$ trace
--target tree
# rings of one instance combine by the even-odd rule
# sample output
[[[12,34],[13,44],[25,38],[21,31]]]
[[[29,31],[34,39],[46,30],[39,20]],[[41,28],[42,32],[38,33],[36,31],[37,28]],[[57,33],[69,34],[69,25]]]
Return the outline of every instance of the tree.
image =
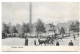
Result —
[[[75,32],[79,32],[79,22],[77,20],[76,22],[72,22],[72,23],[69,28],[69,30]]]
[[[23,23],[22,29],[23,33],[30,33],[30,28],[29,24],[27,24]]]
[[[14,33],[18,33],[17,29],[15,28],[17,27],[13,27],[13,31]]]
[[[59,33],[64,35],[65,33],[65,31],[63,27],[61,27],[60,31],[61,32]]]
[[[69,28],[69,30],[73,32],[73,36],[75,36],[74,32],[79,32],[79,21],[75,21],[74,23],[73,21]],[[79,36],[79,33],[78,34]]]
[[[23,27],[19,24],[15,24],[17,25],[15,26],[18,33],[19,34],[23,33],[22,28]]]
[[[36,26],[36,30],[37,34],[41,33],[39,34],[43,33],[46,33],[46,28],[45,30],[44,24],[39,18]]]
[[[76,21],[75,26],[75,32],[79,32],[79,21]]]
[[[13,26],[12,25],[9,29],[10,34],[13,34],[14,32]]]
[[[7,24],[3,23],[3,28],[2,32],[4,33],[8,33],[6,34],[10,33],[9,30],[9,26]]]
[[[8,35],[5,35],[9,33],[9,28],[7,24],[3,23],[2,35],[2,39],[3,39]]]

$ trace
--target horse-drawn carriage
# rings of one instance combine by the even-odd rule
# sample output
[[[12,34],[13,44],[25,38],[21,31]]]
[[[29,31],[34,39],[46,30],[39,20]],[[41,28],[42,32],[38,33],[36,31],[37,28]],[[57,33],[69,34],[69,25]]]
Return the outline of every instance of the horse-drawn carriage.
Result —
[[[39,39],[38,38],[39,45],[46,44],[44,45],[49,44],[50,44],[50,37],[45,38]]]
[[[58,40],[62,40],[63,36],[59,34],[55,33],[54,35],[50,35],[45,38],[41,39],[43,38],[40,38],[38,39],[39,45],[46,44],[44,45],[49,44],[54,44],[54,42]]]
[[[49,35],[48,37],[44,38],[38,38],[39,45],[46,44],[44,45],[49,44],[53,44],[53,43],[56,38],[54,35]]]

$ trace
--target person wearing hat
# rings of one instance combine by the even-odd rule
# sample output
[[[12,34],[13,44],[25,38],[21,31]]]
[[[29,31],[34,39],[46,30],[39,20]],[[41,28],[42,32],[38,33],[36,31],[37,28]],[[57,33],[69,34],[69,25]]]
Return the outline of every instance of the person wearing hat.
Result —
[[[56,46],[59,46],[60,45],[58,41],[56,42]]]
[[[72,40],[71,40],[68,45],[71,46],[73,46],[73,44]]]

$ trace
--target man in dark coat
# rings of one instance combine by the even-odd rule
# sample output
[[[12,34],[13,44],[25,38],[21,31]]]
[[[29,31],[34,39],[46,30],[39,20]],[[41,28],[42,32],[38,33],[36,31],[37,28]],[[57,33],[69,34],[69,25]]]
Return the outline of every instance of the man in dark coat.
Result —
[[[73,44],[72,40],[71,40],[68,45],[71,46],[73,46]]]
[[[74,39],[75,41],[76,39],[75,34],[73,35]]]
[[[34,44],[36,47],[36,40],[34,40]]]
[[[25,46],[28,46],[28,37],[26,37],[25,40]]]
[[[57,40],[56,45],[57,46],[59,46],[59,42]]]

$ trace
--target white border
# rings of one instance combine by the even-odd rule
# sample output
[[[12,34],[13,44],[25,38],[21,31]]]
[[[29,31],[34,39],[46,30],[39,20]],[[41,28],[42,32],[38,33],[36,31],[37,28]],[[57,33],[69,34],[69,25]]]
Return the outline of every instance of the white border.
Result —
[[[79,2],[80,0],[0,0],[3,2]]]
[[[1,36],[1,35],[2,31],[1,33],[2,27],[2,25],[1,27],[2,23],[2,8],[1,3],[4,2],[80,2],[80,0],[0,0],[0,36]],[[0,38],[1,43],[0,41],[0,54],[15,54],[13,53],[18,54],[18,53],[14,52],[9,52],[11,53],[7,52],[2,52],[2,47],[1,46],[2,40],[1,42],[1,37]],[[53,52],[44,52],[46,53],[40,52],[35,52],[37,53],[33,52],[26,52],[28,53],[23,52],[23,53],[28,54],[40,54],[38,53],[43,54],[41,53],[46,54],[53,54]],[[62,52],[64,53],[60,52],[54,52],[54,54],[70,54],[68,53],[73,54],[78,54],[78,52],[74,53],[76,52],[67,52],[69,53]],[[22,54],[22,52],[18,52],[20,53],[19,54]]]

